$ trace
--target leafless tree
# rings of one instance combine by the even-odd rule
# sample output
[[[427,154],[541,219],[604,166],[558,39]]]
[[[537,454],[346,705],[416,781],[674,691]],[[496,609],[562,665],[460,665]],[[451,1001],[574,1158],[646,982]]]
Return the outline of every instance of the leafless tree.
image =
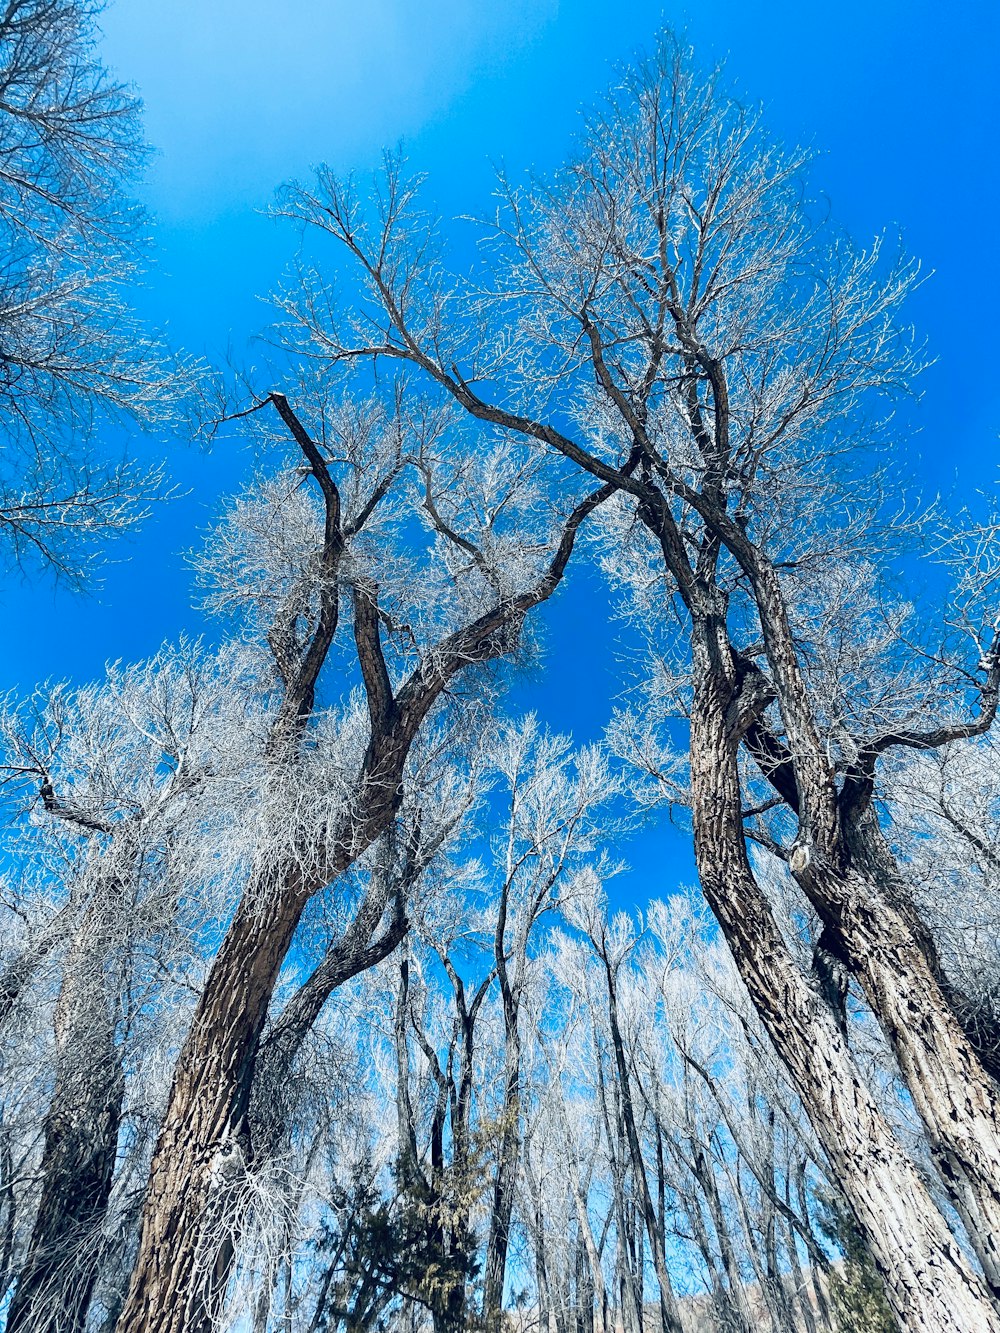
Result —
[[[904,1329],[997,1329],[1000,1141],[992,1050],[946,967],[896,860],[875,803],[881,762],[896,750],[928,751],[989,730],[1000,684],[992,529],[972,536],[977,553],[961,580],[938,634],[907,628],[905,609],[893,605],[883,573],[911,526],[893,510],[892,471],[875,460],[889,438],[889,402],[906,391],[922,360],[898,314],[918,273],[881,242],[863,252],[808,208],[801,156],[776,150],[749,111],[667,37],[649,60],[626,72],[604,106],[592,114],[575,158],[557,176],[518,187],[502,179],[492,244],[473,290],[443,271],[434,232],[420,217],[398,163],[389,162],[371,212],[352,186],[321,170],[314,186],[290,189],[282,210],[328,236],[358,268],[368,300],[353,315],[333,310],[319,280],[285,295],[289,342],[324,366],[379,359],[413,367],[446,402],[568,461],[618,494],[608,527],[608,563],[668,664],[647,704],[654,724],[679,711],[690,733],[686,777],[700,883],[874,1255]],[[828,978],[854,976],[894,1052],[954,1207],[970,1221],[982,1273],[970,1261],[860,1073],[842,1031]],[[789,950],[747,852],[755,840],[782,857],[823,928],[815,968],[803,968]],[[638,760],[646,758],[641,724],[634,739]],[[653,770],[669,783],[678,769]]]
[[[33,1094],[46,1109],[38,1162],[27,1175],[17,1203],[31,1234],[16,1257],[17,1285],[6,1316],[9,1329],[83,1329],[105,1252],[104,1237],[124,1115],[138,1114],[135,1086],[126,1101],[125,1063],[142,1066],[143,1033],[172,990],[169,977],[189,955],[190,913],[182,907],[186,880],[203,844],[194,834],[205,817],[207,733],[216,732],[234,698],[234,661],[206,661],[195,645],[183,644],[134,669],[115,668],[99,687],[41,689],[34,698],[2,719],[5,794],[15,819],[6,855],[17,876],[5,901],[7,924],[21,929],[5,931],[3,1051],[5,1096],[10,1096],[37,1058],[30,1009],[52,1022],[43,1060],[52,1062]],[[143,973],[154,961],[162,972],[153,995]],[[22,1127],[31,1142],[38,1109]]]
[[[120,443],[123,422],[167,422],[190,382],[190,367],[169,358],[132,312],[127,294],[143,244],[144,221],[127,194],[144,156],[137,98],[105,71],[97,51],[100,4],[89,0],[7,0],[0,9],[0,279],[0,421],[5,439],[0,460],[0,535],[7,560],[22,568],[44,567],[72,583],[82,582],[103,538],[137,519],[158,487],[158,469],[130,462]]]
[[[209,1329],[225,1294],[235,1252],[230,1205],[254,1157],[247,1120],[259,1047],[279,973],[307,906],[349,870],[394,823],[413,772],[414,746],[461,677],[513,649],[526,614],[550,596],[562,577],[581,523],[611,492],[604,487],[573,498],[565,512],[542,501],[539,473],[517,444],[500,443],[486,472],[468,468],[468,448],[452,434],[448,418],[409,407],[333,406],[330,398],[316,399],[314,438],[286,397],[274,391],[254,408],[274,412],[300,452],[304,464],[255,490],[220,528],[210,560],[216,606],[242,606],[248,629],[271,657],[276,675],[273,712],[260,758],[258,811],[249,835],[243,893],[213,960],[173,1076],[171,1096],[152,1165],[136,1270],[118,1326],[134,1331]],[[317,708],[317,695],[328,660],[355,689],[340,708]],[[425,549],[408,545],[419,522],[425,523]],[[340,629],[343,609],[350,609],[349,638]]]

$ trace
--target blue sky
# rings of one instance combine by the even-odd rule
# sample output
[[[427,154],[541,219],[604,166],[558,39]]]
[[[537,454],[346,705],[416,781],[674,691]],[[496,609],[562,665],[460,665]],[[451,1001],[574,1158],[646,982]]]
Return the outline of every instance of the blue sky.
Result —
[[[295,234],[261,215],[277,185],[325,160],[339,170],[374,166],[382,147],[404,138],[415,166],[430,174],[430,194],[441,213],[475,212],[487,206],[494,162],[545,169],[562,159],[583,105],[597,97],[617,62],[651,40],[662,21],[685,30],[705,63],[722,58],[745,99],[765,102],[769,124],[778,139],[812,145],[820,154],[813,176],[839,220],[863,241],[885,226],[900,228],[906,245],[934,274],[912,301],[911,316],[938,361],[925,376],[912,455],[913,482],[924,491],[963,494],[995,486],[1000,415],[1000,269],[995,258],[1000,191],[996,146],[1000,123],[1000,6],[980,0],[946,6],[915,0],[841,0],[835,5],[744,0],[606,5],[589,0],[408,0],[283,0],[120,0],[105,14],[105,58],[145,100],[147,136],[156,149],[141,193],[154,218],[155,267],[138,301],[183,346],[218,358],[230,344],[238,353],[268,317],[260,302],[294,252]],[[242,460],[226,445],[207,456],[180,439],[162,442],[169,468],[189,495],[163,508],[138,536],[117,549],[100,591],[85,600],[49,586],[3,587],[8,633],[0,649],[0,689],[26,690],[43,677],[89,679],[107,659],[141,657],[184,629],[199,630],[183,556],[219,501],[238,482]],[[589,669],[573,646],[594,587],[579,577],[547,611],[551,666],[520,692],[557,726],[589,739],[601,725],[616,676],[615,632],[589,637]]]

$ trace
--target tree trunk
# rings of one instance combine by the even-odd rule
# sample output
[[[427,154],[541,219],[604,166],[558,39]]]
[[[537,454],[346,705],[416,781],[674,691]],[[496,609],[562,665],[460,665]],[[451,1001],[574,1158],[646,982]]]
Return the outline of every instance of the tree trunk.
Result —
[[[102,1225],[110,1196],[124,1093],[124,1076],[116,1040],[116,1003],[105,978],[107,931],[103,918],[109,907],[99,892],[82,919],[66,960],[62,985],[55,1009],[55,1085],[45,1122],[41,1196],[28,1251],[9,1309],[6,1328],[11,1333],[82,1333],[99,1269]]]
[[[627,1333],[631,1330],[642,1333],[642,1296],[636,1289],[628,1241],[628,1204],[625,1188],[625,1156],[620,1116],[615,1118],[617,1134],[613,1134],[601,1053],[595,1033],[594,1048],[598,1095],[608,1146],[608,1155],[612,1189],[612,1199],[615,1218],[619,1264],[619,1299],[623,1325]]]
[[[747,859],[741,812],[741,794],[736,759],[737,740],[724,723],[732,692],[720,663],[727,655],[710,633],[707,619],[694,625],[694,695],[691,718],[691,781],[696,860],[703,891],[724,933],[749,993],[779,1054],[792,1075],[805,1108],[843,1190],[856,1213],[902,1328],[908,1333],[1000,1333],[1000,1324],[984,1283],[968,1263],[915,1170],[857,1074],[851,1055],[831,1014],[791,958]],[[875,935],[870,947],[880,954],[886,943]]]
[[[630,1077],[619,1023],[616,980],[613,968],[606,956],[602,956],[607,986],[610,1028],[620,1091],[622,1115],[633,1174],[637,1189],[639,1206],[652,1252],[659,1291],[661,1322],[664,1333],[683,1333],[679,1310],[666,1262],[664,1242],[649,1186],[645,1163],[641,1150],[631,1091]],[[640,1240],[637,1249],[643,1248]]]
[[[592,1302],[601,1312],[599,1333],[605,1333],[604,1318],[607,1302],[601,1259],[594,1238],[587,1205],[564,1116],[563,1120],[566,1136],[566,1147],[569,1182],[577,1218],[579,1239],[589,1266],[590,1274],[588,1285]],[[592,1309],[589,1321],[592,1333],[594,1318]]]
[[[845,907],[838,925],[852,971],[858,978],[891,1045],[908,1088],[925,1127],[934,1161],[953,1203],[965,1223],[995,1301],[1000,1302],[1000,1092],[984,1068],[941,993],[925,955],[900,912],[864,879],[852,879],[842,895]]]
[[[789,866],[803,890],[838,943],[894,1051],[900,1070],[925,1126],[942,1179],[958,1205],[979,1220],[976,1244],[983,1249],[988,1282],[1000,1269],[1000,1137],[996,1085],[964,1032],[942,987],[935,951],[904,893],[892,886],[888,858],[881,853],[871,804],[870,778],[852,774],[838,796],[798,657],[779,578],[772,564],[722,515],[719,530],[731,529],[725,540],[751,580],[767,654],[786,731],[801,827]],[[731,658],[727,639],[711,644],[696,615],[693,633],[700,693],[724,716],[729,703],[721,662]],[[1000,1287],[993,1287],[992,1298],[1000,1304]]]
[[[513,1046],[509,1032],[507,1038],[506,1068],[500,1139],[494,1182],[484,1272],[483,1305],[483,1323],[488,1333],[497,1333],[502,1323],[502,1307],[520,1135],[520,1056],[515,1029]]]
[[[276,885],[270,897],[249,895],[242,902],[215,959],[174,1074],[170,1100],[152,1162],[138,1256],[130,1290],[117,1325],[119,1333],[211,1333],[216,1304],[223,1297],[233,1258],[232,1219],[226,1216],[233,1186],[242,1178],[245,1169],[246,1119],[257,1048],[277,976],[304,906],[304,894]]]
[[[753,1333],[755,1322],[747,1302],[746,1287],[739,1265],[716,1180],[714,1166],[702,1144],[693,1138],[690,1143],[692,1172],[704,1197],[716,1236],[719,1254],[726,1280],[723,1297],[731,1323],[743,1333]],[[707,1263],[711,1263],[707,1237],[701,1247]],[[698,1213],[697,1200],[692,1200],[692,1213]],[[748,1237],[748,1243],[752,1243],[752,1237]]]

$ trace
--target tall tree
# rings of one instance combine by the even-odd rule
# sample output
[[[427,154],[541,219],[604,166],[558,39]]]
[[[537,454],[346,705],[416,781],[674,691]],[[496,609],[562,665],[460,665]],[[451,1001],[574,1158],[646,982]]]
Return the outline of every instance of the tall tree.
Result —
[[[612,493],[603,486],[572,502],[568,512],[539,512],[539,473],[516,444],[498,444],[491,470],[469,472],[465,450],[441,414],[334,404],[329,391],[314,402],[315,437],[283,394],[273,392],[253,408],[274,413],[300,452],[302,472],[286,474],[239,505],[212,548],[219,605],[249,607],[250,625],[274,660],[276,701],[260,761],[260,809],[242,895],[215,955],[175,1068],[170,1099],[152,1164],[136,1270],[118,1326],[133,1333],[199,1333],[210,1328],[224,1300],[235,1252],[233,1207],[253,1155],[248,1116],[259,1047],[279,973],[309,903],[347,871],[396,820],[411,771],[409,757],[437,705],[461,675],[512,650],[527,612],[551,596],[563,576],[581,522]],[[316,708],[324,667],[333,656],[356,691],[345,713]],[[419,489],[404,485],[414,465],[420,476]],[[349,640],[340,628],[344,608],[350,611]],[[427,545],[414,548],[423,521]]]
[[[6,559],[23,568],[46,568],[73,584],[84,580],[101,539],[135,520],[156,488],[157,470],[122,459],[120,420],[162,421],[178,398],[188,371],[179,361],[171,364],[156,340],[144,331],[128,301],[128,289],[144,244],[144,219],[127,194],[145,157],[137,99],[129,89],[111,78],[100,60],[98,20],[103,5],[92,0],[6,0],[0,9],[0,247],[0,430],[0,538]]]
[[[141,973],[153,963],[167,974],[192,952],[185,944],[184,880],[202,840],[194,834],[209,814],[205,757],[215,749],[214,778],[222,779],[220,733],[240,692],[234,656],[208,661],[195,646],[183,643],[132,669],[114,668],[99,686],[45,689],[2,719],[4,792],[18,837],[7,846],[8,861],[17,871],[16,888],[7,900],[7,915],[24,923],[4,951],[4,1009],[0,1043],[8,1092],[33,1035],[25,1013],[32,1007],[51,1019],[51,1090],[44,1116],[42,1148],[32,1189],[20,1198],[20,1211],[31,1227],[6,1320],[10,1330],[83,1329],[105,1251],[104,1238],[124,1112],[137,1113],[137,1098],[126,1101],[126,1063],[142,1067],[140,1033],[160,1009],[169,984],[150,996]],[[47,994],[54,985],[54,1003],[49,1014]]]
[[[576,157],[556,177],[519,188],[501,180],[502,205],[475,301],[428,256],[434,248],[392,166],[374,227],[366,226],[353,189],[322,170],[314,187],[290,190],[283,209],[333,239],[358,267],[369,302],[353,317],[338,314],[309,284],[285,299],[296,343],[330,366],[374,358],[412,365],[447,402],[563,458],[618,493],[609,561],[659,644],[677,660],[677,682],[654,699],[664,719],[679,696],[688,731],[689,799],[699,880],[772,1040],[785,1061],[884,1280],[898,1321],[907,1331],[999,1328],[1000,1140],[992,1047],[968,1014],[894,858],[873,801],[882,757],[898,749],[928,750],[988,731],[996,715],[1000,670],[994,603],[995,560],[971,564],[947,619],[964,632],[928,654],[913,653],[878,569],[900,539],[880,502],[892,477],[872,471],[872,452],[885,439],[886,401],[918,372],[920,359],[897,315],[917,272],[877,243],[867,253],[809,214],[801,184],[804,162],[769,143],[755,116],[667,37],[590,118]],[[838,968],[855,978],[893,1050],[953,1204],[973,1227],[983,1272],[977,1273],[858,1070],[823,978]],[[815,969],[804,969],[787,946],[747,851],[762,839],[782,857],[824,929]],[[746,799],[757,774],[770,790],[766,800]],[[851,601],[883,586],[867,614]]]

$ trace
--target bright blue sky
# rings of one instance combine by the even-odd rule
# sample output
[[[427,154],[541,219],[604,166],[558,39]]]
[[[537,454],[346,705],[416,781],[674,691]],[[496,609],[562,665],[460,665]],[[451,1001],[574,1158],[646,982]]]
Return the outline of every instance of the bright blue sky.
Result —
[[[546,169],[562,159],[582,105],[599,95],[615,62],[651,40],[662,20],[685,29],[705,62],[728,56],[728,70],[747,100],[763,100],[775,136],[820,150],[814,178],[843,224],[864,241],[885,225],[901,227],[906,246],[936,273],[911,302],[912,319],[939,360],[926,376],[913,457],[914,480],[923,490],[965,493],[995,486],[1000,422],[1000,268],[996,256],[1000,194],[996,147],[1000,123],[1000,10],[993,0],[970,0],[946,6],[919,0],[840,0],[836,5],[747,0],[601,5],[592,0],[358,0],[282,0],[121,0],[105,15],[105,57],[120,76],[134,82],[145,101],[147,136],[157,150],[142,194],[156,221],[157,266],[141,306],[188,349],[219,357],[230,343],[238,352],[268,316],[260,302],[294,251],[294,233],[259,216],[277,184],[324,160],[340,170],[373,166],[383,146],[405,137],[414,166],[431,174],[431,195],[441,213],[476,212],[485,206],[491,186],[491,161]],[[169,442],[168,466],[191,495],[165,508],[117,557],[99,593],[85,600],[45,586],[3,588],[8,633],[0,650],[0,688],[28,689],[42,676],[89,678],[110,658],[144,656],[181,631],[201,627],[189,604],[189,576],[181,555],[240,472],[240,460],[224,445],[209,458],[178,441]],[[557,726],[589,739],[604,721],[615,672],[614,631],[598,642],[588,627],[589,679],[572,641],[589,593],[579,577],[548,611],[552,670],[521,692]]]

